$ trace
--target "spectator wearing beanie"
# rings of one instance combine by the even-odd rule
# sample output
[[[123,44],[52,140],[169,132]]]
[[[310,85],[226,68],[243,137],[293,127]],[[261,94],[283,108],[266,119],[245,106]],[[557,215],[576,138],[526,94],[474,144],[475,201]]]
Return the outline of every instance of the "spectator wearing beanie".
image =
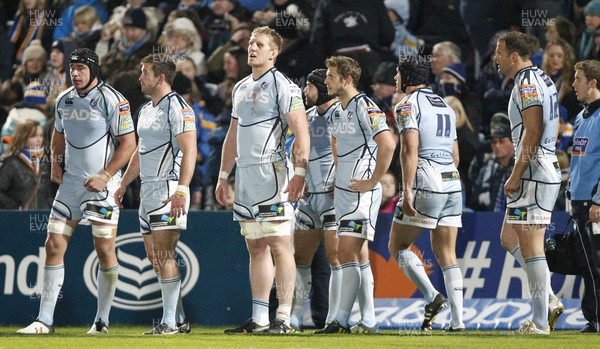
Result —
[[[112,46],[109,51],[101,60],[101,77],[106,80],[110,75],[125,71],[129,71],[139,75],[140,71],[140,62],[142,58],[152,53],[154,42],[149,31],[147,29],[147,18],[143,8],[131,8],[124,13],[122,35]]]
[[[47,72],[47,59],[48,61],[47,53],[40,40],[33,40],[23,53],[21,66],[18,67],[12,79],[20,81],[24,88],[32,81],[42,81]]]
[[[0,136],[2,139],[2,151],[3,153],[6,149],[7,140],[9,140],[18,125],[28,120],[32,120],[37,122],[42,126],[46,123],[47,117],[46,106],[47,108],[47,94],[44,86],[37,82],[33,82],[25,89],[23,101],[16,104],[10,111],[6,121],[1,129]]]
[[[175,60],[182,56],[186,56],[192,59],[196,67],[197,75],[204,77],[207,73],[207,68],[205,56],[202,50],[202,43],[199,37],[199,34],[193,22],[188,18],[180,17],[165,26],[164,35],[166,35],[166,53],[174,56]]]

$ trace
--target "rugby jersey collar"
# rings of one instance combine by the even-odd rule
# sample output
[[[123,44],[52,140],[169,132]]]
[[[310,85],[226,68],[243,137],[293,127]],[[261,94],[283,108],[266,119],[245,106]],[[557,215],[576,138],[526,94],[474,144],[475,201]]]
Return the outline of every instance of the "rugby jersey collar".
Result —
[[[356,104],[359,97],[365,96],[367,95],[363,92],[359,92],[359,93],[352,97],[349,101],[345,109],[341,102],[339,102],[341,109],[344,111],[348,108],[353,101],[356,101]]]
[[[413,94],[418,92],[422,92],[431,94],[435,94],[434,93],[431,87],[427,86],[423,87],[421,87],[414,90],[409,94],[408,94],[409,96]]]
[[[80,98],[84,98],[94,91],[96,89],[98,89],[105,84],[103,80],[99,80],[99,82],[91,89],[85,94],[80,94],[78,90],[74,88],[74,90],[76,93]]]
[[[339,105],[340,103],[336,101],[337,102],[332,103],[323,114],[321,114],[318,112],[318,108],[316,109],[319,116],[324,116],[331,110],[336,107],[337,107],[338,103]],[[317,107],[316,105],[315,107]]]
[[[251,77],[254,82],[261,80],[263,77],[269,73],[276,71],[276,69],[277,68],[273,67],[272,68],[268,70],[259,77],[258,79],[254,79],[252,76],[252,74],[250,74]]]
[[[166,98],[174,94],[175,92],[176,91],[172,91],[166,94],[155,104],[154,105],[153,101],[150,101],[151,104],[152,102],[152,107],[156,107],[157,106]]]
[[[530,69],[533,70],[538,68],[534,65],[530,65],[530,66],[525,67],[521,69],[515,74],[514,79],[516,81],[518,76],[523,72],[526,70]]]

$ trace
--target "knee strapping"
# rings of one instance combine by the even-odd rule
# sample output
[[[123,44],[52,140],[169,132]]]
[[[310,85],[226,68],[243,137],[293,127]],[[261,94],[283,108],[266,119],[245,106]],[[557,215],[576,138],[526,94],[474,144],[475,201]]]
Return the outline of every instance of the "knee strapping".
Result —
[[[65,235],[69,237],[71,237],[75,229],[67,225],[65,221],[51,220],[49,220],[47,227],[48,233],[52,233]]]
[[[92,234],[94,237],[101,238],[105,238],[107,239],[115,237],[117,232],[117,228],[116,226],[102,225],[103,226],[97,225],[92,225]]]

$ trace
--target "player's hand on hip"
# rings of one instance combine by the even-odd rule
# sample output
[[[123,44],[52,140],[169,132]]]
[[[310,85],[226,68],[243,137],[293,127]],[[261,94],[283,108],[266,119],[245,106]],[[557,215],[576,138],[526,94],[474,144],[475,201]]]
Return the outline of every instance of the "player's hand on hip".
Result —
[[[363,180],[359,179],[350,179],[350,183],[348,187],[350,190],[358,192],[366,192],[371,190],[376,186],[377,182],[375,182],[370,179]]]
[[[506,197],[511,198],[513,194],[519,190],[521,180],[517,177],[511,175],[506,181],[504,185],[504,193]]]
[[[414,196],[412,190],[406,190],[408,191],[403,191],[401,198],[402,203],[401,204],[401,209],[403,213],[409,216],[416,216],[417,212],[413,206],[414,198]]]
[[[126,191],[126,189],[125,187],[119,186],[119,188],[115,191],[114,198],[115,201],[119,208],[123,208],[122,201],[122,199]]]
[[[296,202],[303,196],[305,184],[305,177],[300,175],[294,175],[289,182],[287,188],[283,191],[288,194],[288,201],[292,203]]]
[[[84,182],[84,186],[88,191],[93,192],[99,192],[103,191],[106,187],[108,182],[102,177],[98,174],[94,174],[87,177]]]
[[[57,164],[53,165],[51,165],[51,181],[58,184],[62,184],[63,180],[63,169]]]

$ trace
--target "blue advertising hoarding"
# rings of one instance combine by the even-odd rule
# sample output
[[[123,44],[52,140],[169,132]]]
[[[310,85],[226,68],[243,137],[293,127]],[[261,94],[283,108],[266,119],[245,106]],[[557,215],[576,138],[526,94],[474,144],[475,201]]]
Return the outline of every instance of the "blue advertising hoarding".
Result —
[[[177,260],[182,271],[184,302],[188,318],[201,325],[214,326],[243,323],[251,314],[251,300],[248,276],[248,254],[237,223],[233,222],[231,212],[191,212],[188,221],[189,230],[183,233],[177,251]],[[502,215],[493,213],[465,213],[457,242],[457,256],[464,278],[465,310],[464,315],[467,328],[504,329],[516,328],[532,313],[528,300],[525,271],[517,265],[512,256],[501,248],[499,240]],[[0,324],[27,324],[37,316],[45,254],[44,247],[48,212],[36,211],[0,211],[0,219],[6,237],[0,246],[0,309],[17,309],[10,312],[0,312]],[[151,265],[146,257],[135,211],[121,211],[117,245],[117,255],[120,265],[116,296],[111,313],[111,323],[153,325],[162,315],[159,285]],[[388,235],[391,223],[391,214],[382,214],[379,219],[375,241],[370,244],[370,256],[375,279],[376,315],[382,327],[403,330],[412,330],[420,325],[424,303],[418,290],[403,274],[387,250]],[[97,260],[93,248],[90,227],[79,227],[71,240],[65,259],[65,281],[58,300],[55,321],[57,325],[90,325],[96,310],[96,276]],[[583,286],[580,277],[555,275],[552,279],[553,290],[565,303],[566,311],[557,328],[579,329],[585,324],[579,307]],[[430,249],[429,234],[425,231],[416,241],[414,249],[423,260],[434,286],[445,295],[442,273]],[[548,231],[561,233],[569,218],[565,213],[555,213]],[[446,308],[438,317],[438,327],[448,323],[449,312]],[[351,320],[357,322],[360,316],[355,308]],[[307,312],[307,326],[311,323]]]

